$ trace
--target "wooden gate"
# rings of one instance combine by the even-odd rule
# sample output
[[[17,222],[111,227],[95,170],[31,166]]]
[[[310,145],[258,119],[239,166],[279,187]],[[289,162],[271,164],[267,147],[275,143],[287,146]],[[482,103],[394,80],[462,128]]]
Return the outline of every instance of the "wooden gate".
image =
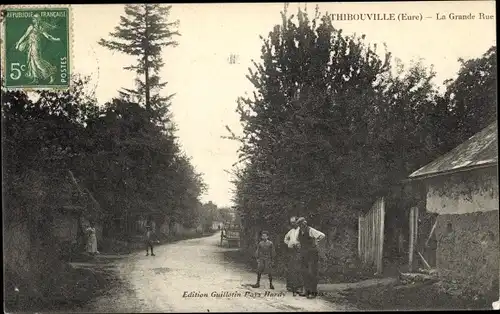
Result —
[[[435,233],[435,229],[437,224],[437,214],[429,213],[424,210],[420,211],[418,207],[413,207],[410,210],[409,222],[410,220],[410,232],[409,237],[410,241],[409,246],[409,262],[408,269],[410,272],[421,268],[431,269],[436,267],[436,251],[437,245]]]
[[[384,198],[382,197],[375,202],[369,212],[359,217],[358,226],[358,254],[360,258],[366,266],[371,266],[376,267],[377,273],[381,274],[383,270],[383,250],[384,238],[385,206]]]

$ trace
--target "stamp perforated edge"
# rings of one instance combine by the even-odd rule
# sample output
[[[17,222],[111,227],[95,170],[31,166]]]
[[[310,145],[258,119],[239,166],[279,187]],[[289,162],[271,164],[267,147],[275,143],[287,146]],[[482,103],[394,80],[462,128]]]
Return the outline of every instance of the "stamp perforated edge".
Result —
[[[70,61],[70,77],[68,86],[48,86],[26,87],[8,87],[3,84],[3,88],[10,91],[19,90],[29,92],[29,91],[46,90],[66,91],[71,88],[71,79],[74,74],[74,56],[73,52],[74,40],[74,23],[73,18],[72,5],[68,4],[50,4],[48,5],[0,5],[0,11],[2,12],[9,9],[19,10],[26,9],[26,10],[33,9],[47,9],[55,8],[57,9],[64,8],[68,9],[68,53]],[[0,25],[1,25],[1,29],[2,43],[0,48],[1,52],[1,61],[2,75],[6,76],[6,57],[5,40],[6,36],[5,21],[4,17]]]

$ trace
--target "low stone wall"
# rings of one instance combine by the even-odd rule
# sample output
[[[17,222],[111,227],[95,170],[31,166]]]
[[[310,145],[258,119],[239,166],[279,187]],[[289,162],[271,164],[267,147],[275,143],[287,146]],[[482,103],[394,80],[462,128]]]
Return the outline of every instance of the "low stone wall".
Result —
[[[451,214],[438,216],[438,222],[436,228],[436,234],[438,243],[437,252],[437,267],[444,280],[456,284],[458,292],[464,294],[482,295],[498,292],[499,254],[499,210],[466,214]]]

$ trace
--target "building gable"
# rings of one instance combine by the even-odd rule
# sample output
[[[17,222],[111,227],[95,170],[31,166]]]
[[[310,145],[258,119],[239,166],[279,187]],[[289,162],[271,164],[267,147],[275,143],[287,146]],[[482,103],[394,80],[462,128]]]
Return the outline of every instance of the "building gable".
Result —
[[[446,154],[417,170],[410,175],[408,179],[418,179],[460,171],[466,171],[470,169],[493,166],[498,165],[498,151],[497,122],[494,122],[480,132],[476,134],[460,145]]]

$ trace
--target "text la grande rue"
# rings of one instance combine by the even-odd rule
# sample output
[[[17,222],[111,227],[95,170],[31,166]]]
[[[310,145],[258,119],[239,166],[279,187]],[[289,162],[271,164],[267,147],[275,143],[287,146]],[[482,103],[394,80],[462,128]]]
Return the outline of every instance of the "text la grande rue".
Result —
[[[436,19],[439,20],[473,20],[477,19],[482,20],[493,20],[495,16],[491,14],[479,13],[477,15],[472,13],[464,14],[448,13],[450,14],[437,13],[436,15]]]

